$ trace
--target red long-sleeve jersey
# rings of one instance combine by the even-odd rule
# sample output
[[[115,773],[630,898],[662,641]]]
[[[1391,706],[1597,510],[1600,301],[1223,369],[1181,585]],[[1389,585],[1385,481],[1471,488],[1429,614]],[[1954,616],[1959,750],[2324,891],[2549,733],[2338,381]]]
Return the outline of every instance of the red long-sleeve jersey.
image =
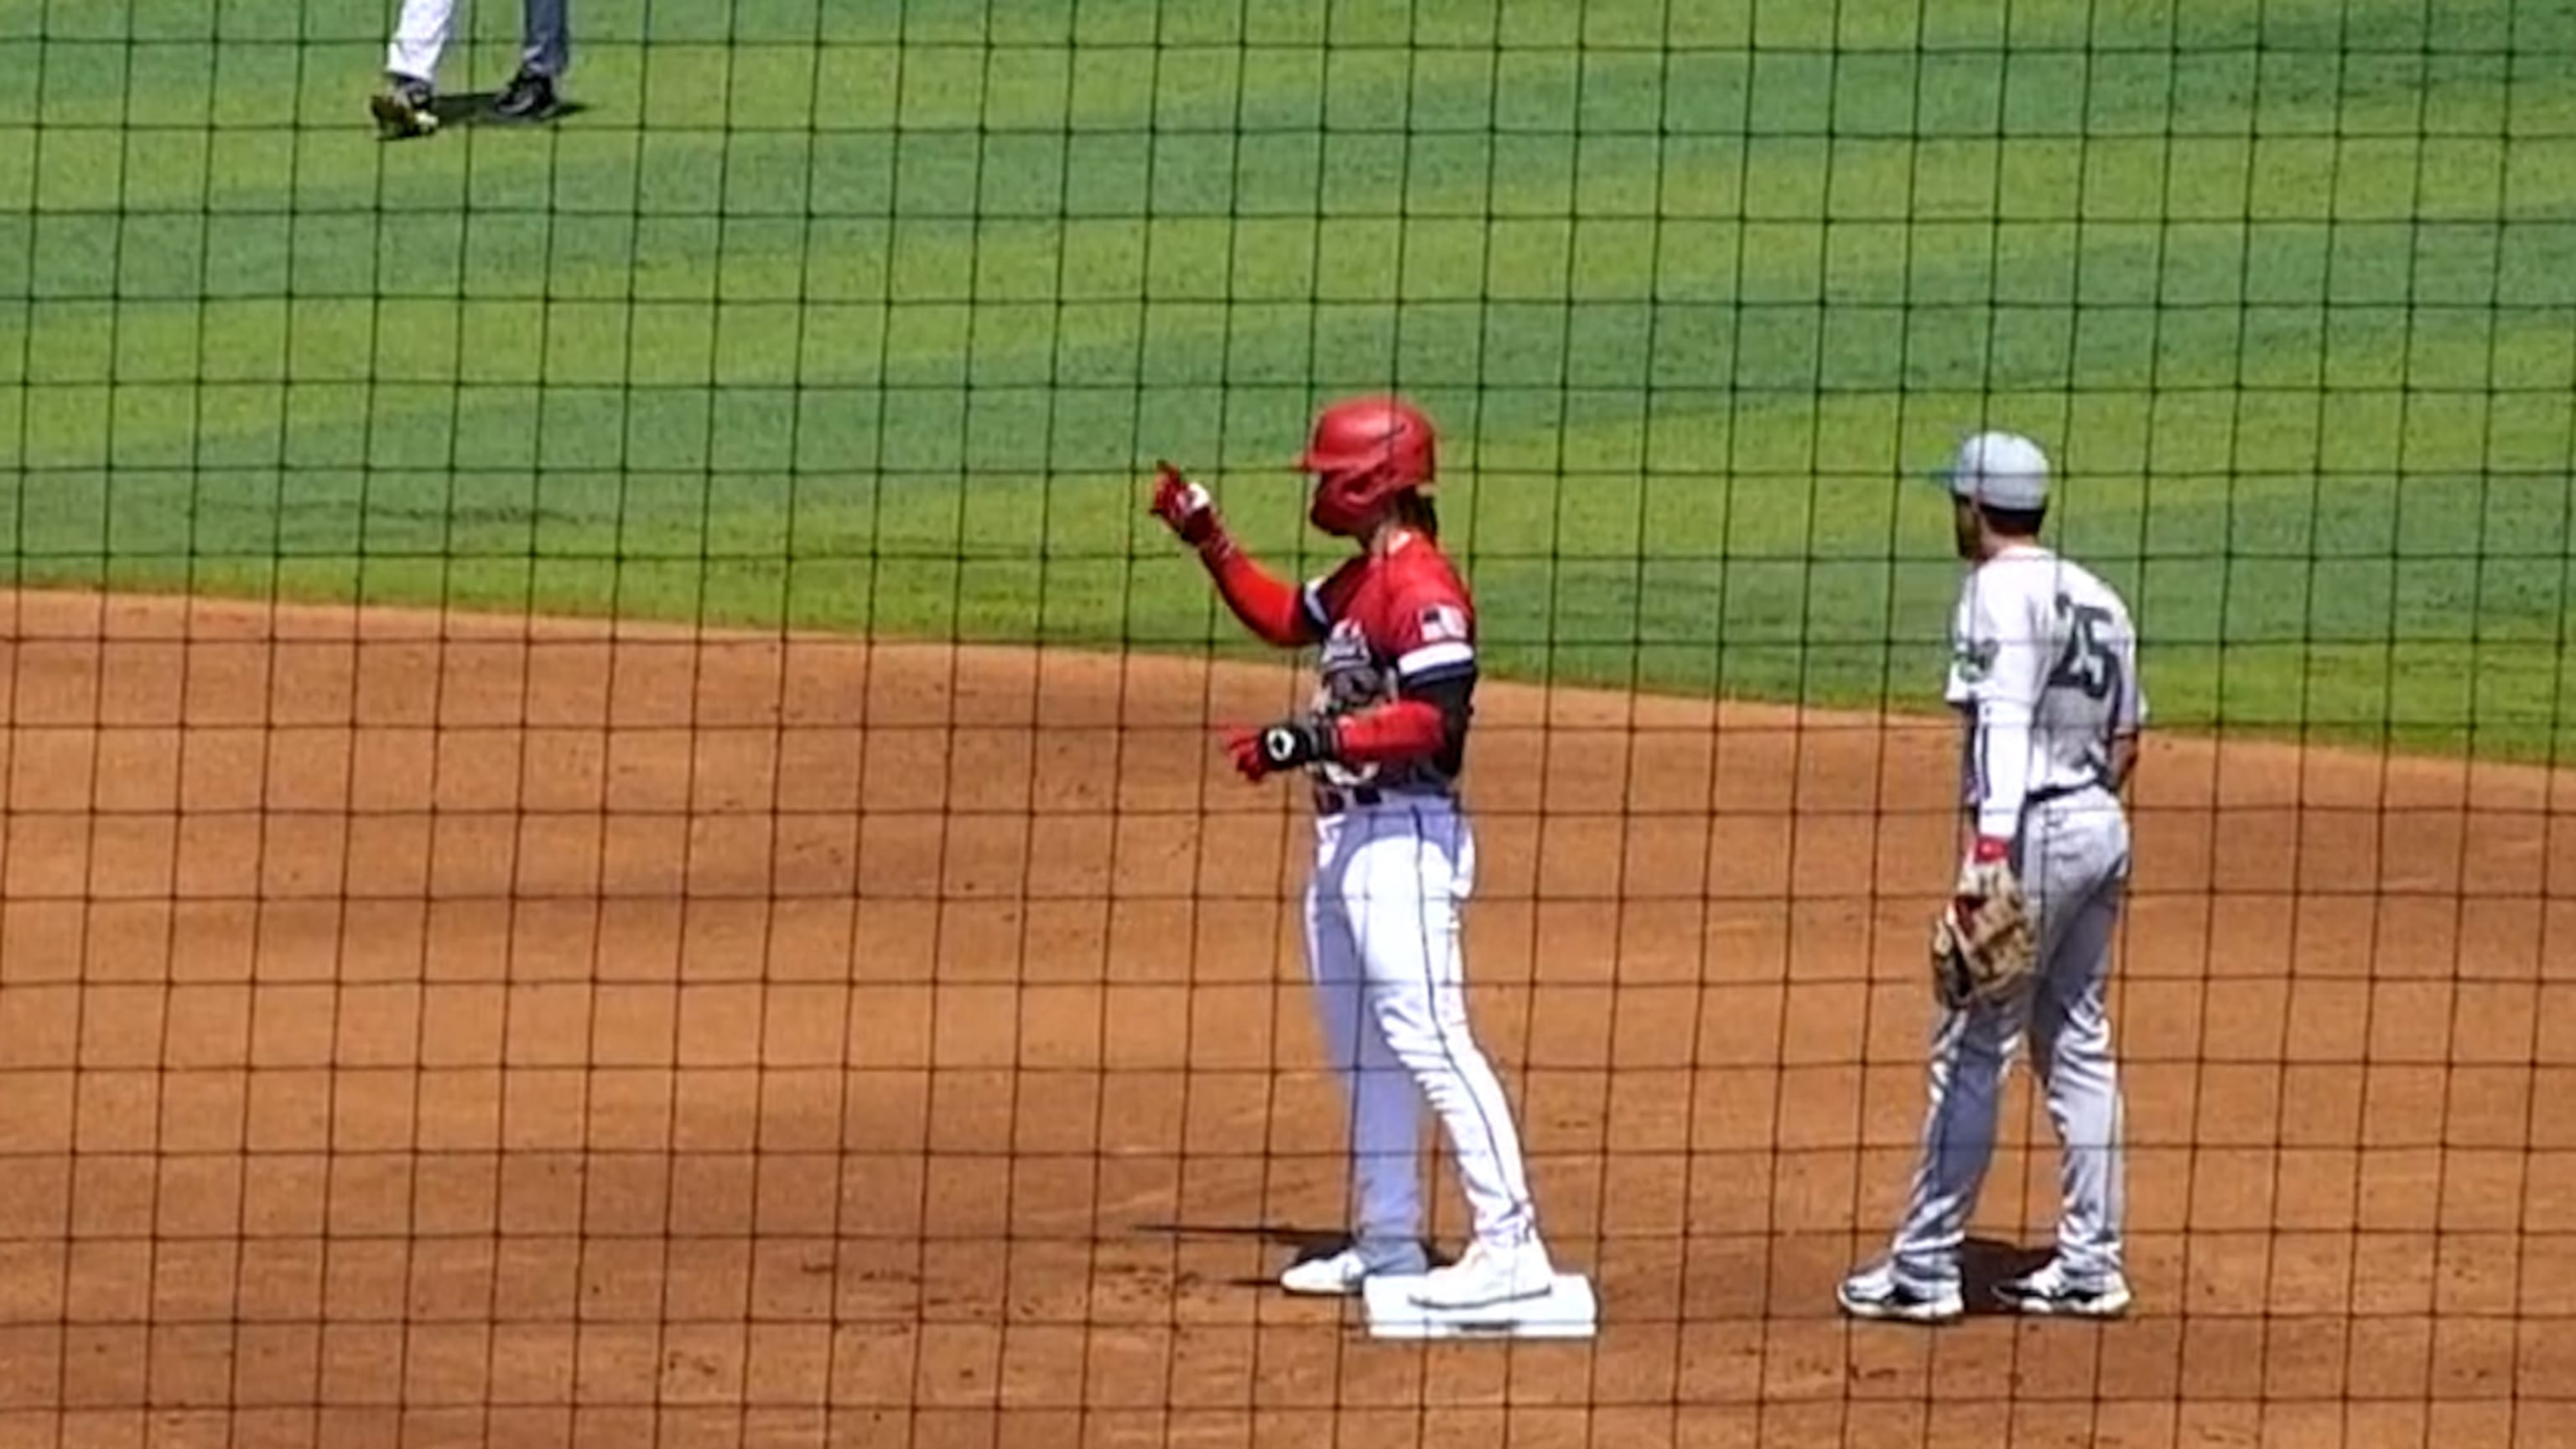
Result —
[[[1465,731],[1463,687],[1472,686],[1476,671],[1475,618],[1471,595],[1453,566],[1429,536],[1407,530],[1306,586],[1301,603],[1307,620],[1322,641],[1315,712],[1333,724],[1338,758],[1315,768],[1321,785],[1344,789],[1367,787],[1412,793],[1449,793],[1463,766]],[[1423,696],[1449,694],[1445,707]]]

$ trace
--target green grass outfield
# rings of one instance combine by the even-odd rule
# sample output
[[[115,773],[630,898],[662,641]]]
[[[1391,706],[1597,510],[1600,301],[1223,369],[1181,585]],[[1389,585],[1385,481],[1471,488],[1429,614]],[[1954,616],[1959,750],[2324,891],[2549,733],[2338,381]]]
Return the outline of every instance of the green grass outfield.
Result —
[[[2543,758],[2561,748],[2576,399],[2576,7],[2529,0],[1587,0],[1256,0],[578,0],[577,114],[549,132],[477,127],[384,148],[363,119],[389,6],[363,0],[0,0],[0,534],[18,580],[792,623],[894,634],[1198,649],[1230,639],[1193,568],[1138,524],[1144,466],[1166,454],[1216,481],[1244,533],[1282,562],[1321,563],[1280,466],[1318,395],[1399,383],[1435,409],[1451,435],[1448,528],[1472,566],[1496,666],[1514,675],[1908,708],[1931,698],[1953,577],[1938,498],[1913,478],[1980,421],[2039,434],[2065,463],[2061,539],[2131,592],[2150,640],[2150,687],[2163,720]],[[481,0],[445,83],[488,89],[507,76],[515,3]]]

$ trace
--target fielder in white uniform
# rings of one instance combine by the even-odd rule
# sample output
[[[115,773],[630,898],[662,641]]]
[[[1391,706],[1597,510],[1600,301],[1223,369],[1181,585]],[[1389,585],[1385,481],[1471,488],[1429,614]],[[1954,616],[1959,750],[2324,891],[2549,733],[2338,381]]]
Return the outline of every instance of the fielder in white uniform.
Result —
[[[2130,1303],[2122,1262],[2123,1182],[2122,1111],[2105,1000],[2116,923],[2130,869],[2130,833],[2121,799],[2145,716],[2131,615],[2121,598],[2095,575],[2036,542],[2048,501],[2049,464],[2037,444],[2012,434],[1986,433],[1967,440],[1948,473],[1960,556],[1971,565],[1955,610],[1946,700],[1964,716],[1963,795],[1976,820],[1972,859],[2008,859],[2028,898],[2037,954],[2026,989],[2015,999],[1942,1010],[1933,1035],[1922,1156],[1888,1259],[1845,1279],[1837,1298],[1856,1317],[1942,1323],[1965,1312],[1958,1256],[1994,1147],[2002,1076],[2024,1037],[2061,1147],[2062,1209],[2052,1261],[1998,1289],[2007,1306],[2024,1312],[2109,1317]]]

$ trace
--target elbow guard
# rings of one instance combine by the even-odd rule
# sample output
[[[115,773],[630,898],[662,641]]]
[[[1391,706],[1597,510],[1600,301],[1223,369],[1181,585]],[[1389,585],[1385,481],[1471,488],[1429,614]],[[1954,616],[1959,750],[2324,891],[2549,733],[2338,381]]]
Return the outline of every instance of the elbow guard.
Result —
[[[1407,696],[1438,709],[1442,723],[1442,742],[1434,758],[1441,772],[1454,778],[1463,768],[1465,746],[1473,714],[1473,695],[1477,680],[1476,668],[1470,663],[1453,670],[1445,670],[1431,678],[1406,683]]]
[[[1443,722],[1444,746],[1453,749],[1462,746],[1472,717],[1472,698],[1477,675],[1472,665],[1454,671],[1444,671],[1437,678],[1407,684],[1405,691],[1407,697],[1430,705],[1439,711]]]

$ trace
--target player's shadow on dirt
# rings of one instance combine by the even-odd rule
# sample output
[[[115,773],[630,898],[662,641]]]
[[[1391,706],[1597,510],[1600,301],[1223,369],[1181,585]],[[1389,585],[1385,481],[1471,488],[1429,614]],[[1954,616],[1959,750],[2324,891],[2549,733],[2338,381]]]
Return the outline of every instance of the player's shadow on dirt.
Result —
[[[1999,1284],[2035,1271],[2052,1257],[2051,1248],[2031,1248],[1994,1239],[1970,1237],[1961,1246],[1962,1289],[1968,1315],[2003,1315],[2010,1311],[1998,1300],[1995,1290]]]
[[[1259,1274],[1222,1280],[1223,1286],[1243,1288],[1276,1287],[1278,1274],[1294,1264],[1330,1256],[1351,1245],[1347,1232],[1318,1230],[1286,1225],[1139,1223],[1132,1229],[1138,1234],[1178,1239],[1255,1240],[1288,1253]],[[1448,1259],[1427,1242],[1423,1245],[1433,1265],[1447,1263]]]
[[[577,101],[561,101],[554,112],[543,121],[518,120],[501,116],[493,108],[501,93],[497,91],[440,93],[431,102],[431,112],[438,118],[441,131],[452,128],[486,126],[507,129],[534,129],[582,114],[587,108]]]

